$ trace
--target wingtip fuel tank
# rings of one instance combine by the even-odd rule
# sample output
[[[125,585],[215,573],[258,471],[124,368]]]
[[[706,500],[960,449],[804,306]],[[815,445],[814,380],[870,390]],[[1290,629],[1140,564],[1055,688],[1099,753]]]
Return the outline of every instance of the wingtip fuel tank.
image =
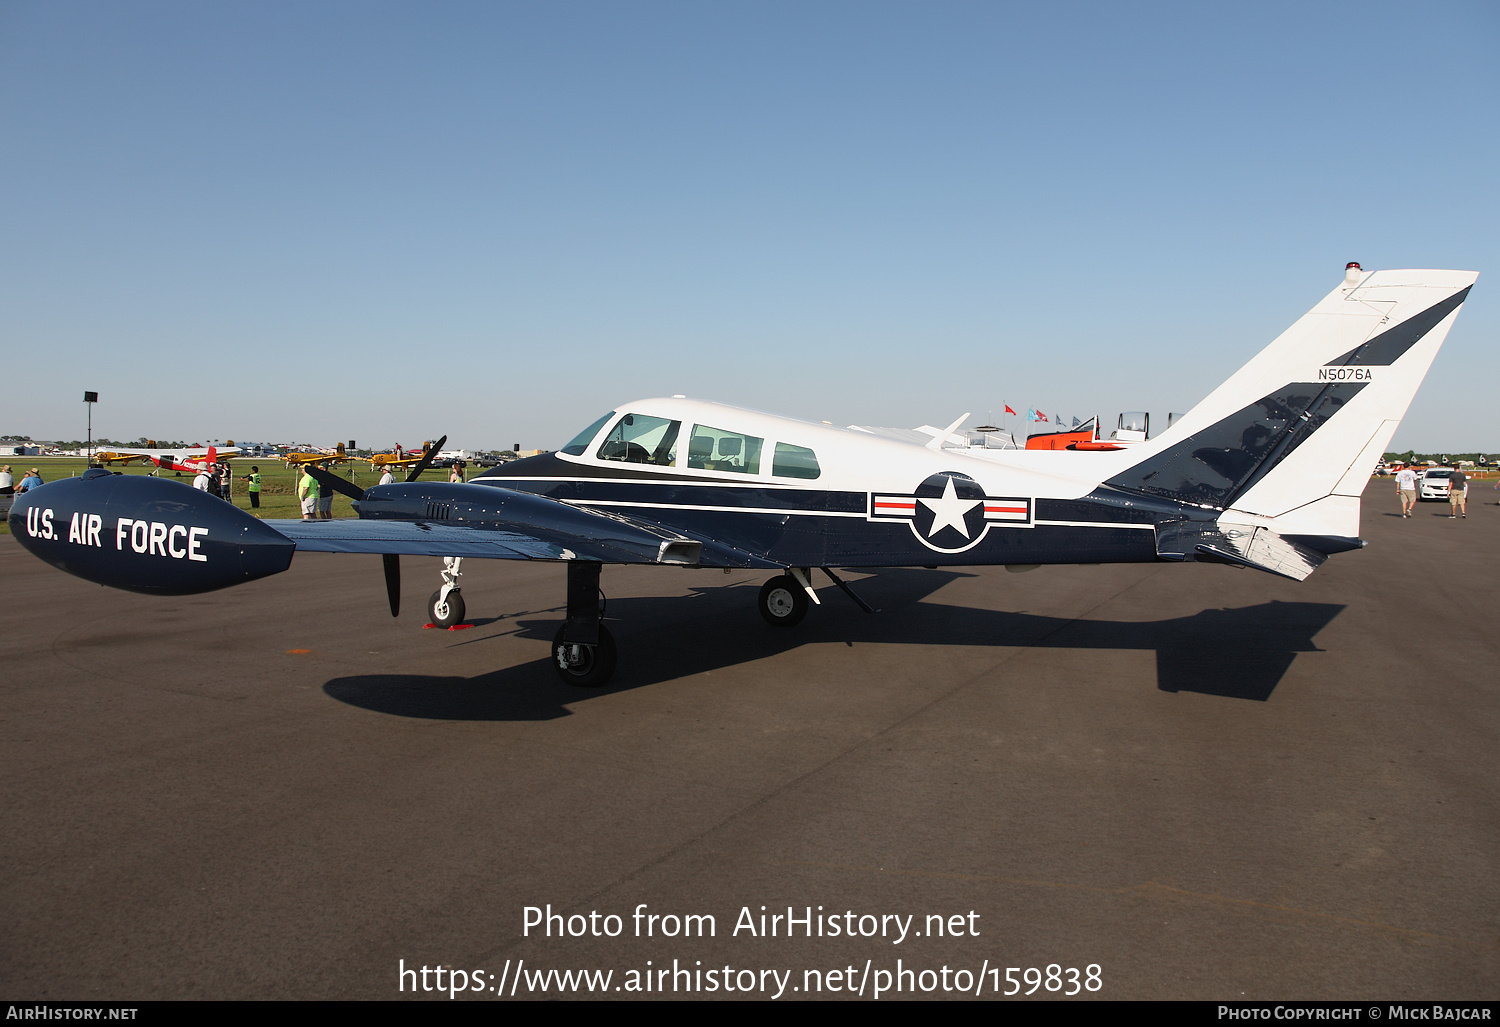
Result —
[[[281,572],[289,566],[296,543],[259,520],[216,497],[173,480],[121,475],[94,468],[80,477],[57,480],[17,497],[9,514],[9,528],[21,545],[39,558],[67,572],[102,585],[151,594],[178,595],[211,591]]]

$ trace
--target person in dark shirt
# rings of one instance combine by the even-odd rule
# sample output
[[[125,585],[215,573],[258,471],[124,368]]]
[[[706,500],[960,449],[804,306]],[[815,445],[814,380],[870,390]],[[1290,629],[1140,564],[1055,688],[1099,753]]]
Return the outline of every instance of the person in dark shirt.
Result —
[[[1449,494],[1450,510],[1450,519],[1460,516],[1466,519],[1466,499],[1467,477],[1462,471],[1455,469],[1450,476],[1450,490]]]

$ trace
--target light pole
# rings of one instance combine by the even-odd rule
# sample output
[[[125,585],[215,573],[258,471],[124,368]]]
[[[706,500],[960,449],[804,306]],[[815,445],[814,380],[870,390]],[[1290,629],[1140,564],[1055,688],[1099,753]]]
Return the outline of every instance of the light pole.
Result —
[[[93,391],[85,391],[84,395],[84,399],[88,412],[88,431],[87,454],[90,461],[92,460],[92,446],[91,421],[92,405],[98,402],[98,393]]]

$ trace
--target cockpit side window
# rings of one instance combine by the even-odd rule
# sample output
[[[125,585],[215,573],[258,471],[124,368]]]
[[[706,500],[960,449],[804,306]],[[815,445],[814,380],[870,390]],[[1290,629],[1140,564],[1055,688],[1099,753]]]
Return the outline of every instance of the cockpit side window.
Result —
[[[760,457],[764,439],[702,425],[695,425],[689,441],[688,468],[747,474],[758,474]]]
[[[815,452],[811,449],[778,442],[775,446],[774,452],[772,474],[777,476],[806,479],[817,479],[820,475],[820,468]]]
[[[589,444],[608,420],[615,416],[615,411],[611,411],[598,419],[561,449],[561,453],[569,455],[580,456],[584,454]]]
[[[670,420],[643,414],[627,413],[612,427],[596,454],[600,459],[633,463],[672,466],[676,459],[676,447],[681,425],[681,420]]]

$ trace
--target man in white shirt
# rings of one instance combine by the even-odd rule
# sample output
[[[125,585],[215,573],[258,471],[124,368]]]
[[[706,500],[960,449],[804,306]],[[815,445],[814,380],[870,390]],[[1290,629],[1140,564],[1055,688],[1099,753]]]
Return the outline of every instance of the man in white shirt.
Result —
[[[1415,473],[1409,466],[1397,473],[1395,481],[1402,507],[1401,517],[1409,518],[1416,502],[1416,495],[1417,481]]]
[[[384,472],[377,484],[382,486],[392,484],[395,480],[394,476],[388,467]]]
[[[0,467],[0,495],[11,494],[14,488],[14,478],[9,463]]]
[[[207,469],[200,469],[192,483],[192,487],[206,493],[211,491],[211,476]]]

